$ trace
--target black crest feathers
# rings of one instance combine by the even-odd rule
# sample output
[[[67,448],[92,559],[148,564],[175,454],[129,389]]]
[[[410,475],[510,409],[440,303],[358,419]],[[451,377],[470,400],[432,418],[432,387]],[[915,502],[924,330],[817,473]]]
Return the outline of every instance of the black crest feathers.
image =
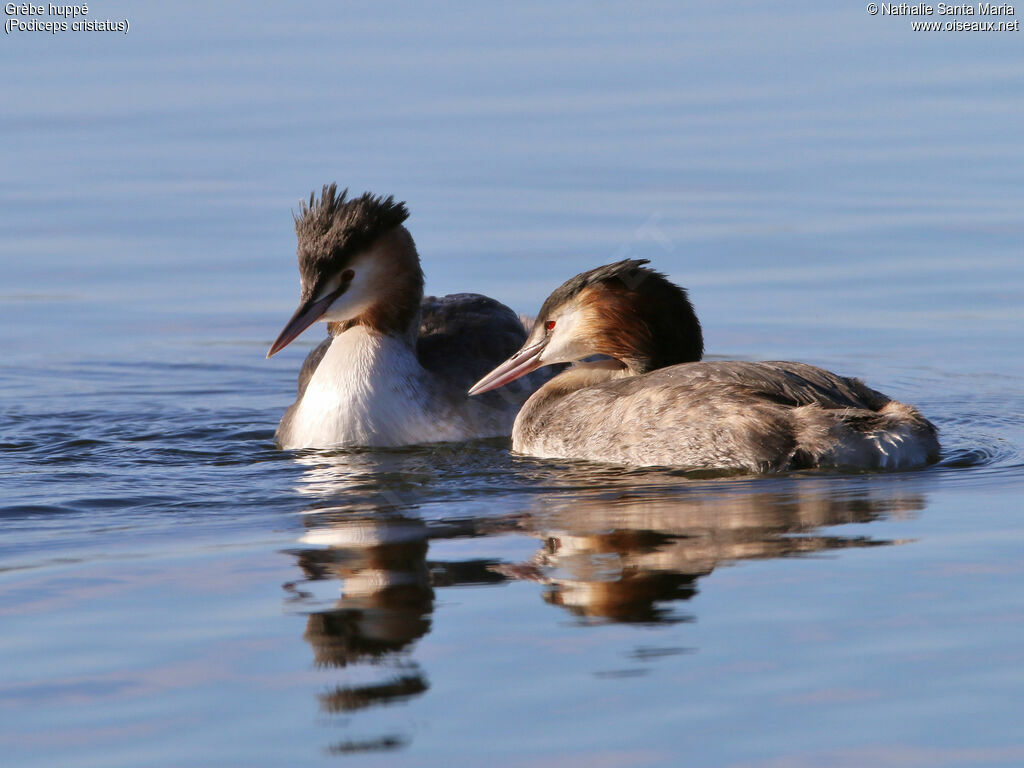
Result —
[[[538,316],[538,322],[543,322],[563,304],[576,300],[584,300],[592,305],[598,318],[605,353],[625,362],[638,373],[679,363],[700,360],[703,354],[703,338],[700,325],[685,289],[671,282],[661,273],[645,267],[647,259],[628,259],[590,270],[573,277],[553,292],[545,302]]]
[[[579,274],[564,283],[552,293],[544,303],[538,317],[543,317],[556,307],[575,296],[586,287],[609,282],[614,280],[627,288],[634,288],[651,276],[665,280],[664,275],[642,267],[650,261],[646,259],[627,259],[612,264],[599,267]]]
[[[338,195],[336,183],[323,186],[319,200],[315,192],[311,193],[308,202],[302,201],[294,218],[298,244],[299,268],[304,285],[311,285],[319,274],[331,267],[335,267],[370,246],[380,236],[400,225],[410,216],[405,202],[395,202],[393,196],[384,197],[367,193],[347,200],[347,188]]]

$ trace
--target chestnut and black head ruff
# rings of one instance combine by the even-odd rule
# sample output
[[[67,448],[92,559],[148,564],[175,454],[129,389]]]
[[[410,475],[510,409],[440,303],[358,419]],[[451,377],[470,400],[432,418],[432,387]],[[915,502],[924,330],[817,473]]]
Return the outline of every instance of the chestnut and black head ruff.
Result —
[[[402,224],[410,216],[405,202],[395,202],[393,196],[376,196],[368,192],[356,198],[347,199],[347,188],[337,195],[337,184],[323,186],[320,199],[312,192],[308,203],[301,201],[298,213],[294,215],[298,246],[298,257],[301,280],[304,287],[313,286],[324,273],[338,271],[351,258],[370,247],[376,239]]]
[[[588,289],[608,292],[598,305],[611,310],[609,324],[622,323],[622,327],[604,328],[611,338],[622,336],[623,348],[632,347],[629,363],[638,370],[650,370],[678,363],[701,360],[704,346],[701,327],[685,289],[674,284],[661,273],[643,266],[650,261],[646,259],[628,259],[584,272],[568,280],[551,294],[538,314],[538,321],[542,322],[560,306],[573,300]]]
[[[592,269],[574,276],[553,291],[543,304],[538,317],[547,316],[557,307],[572,299],[588,286],[614,281],[626,288],[634,288],[649,276],[655,276],[665,280],[664,275],[642,267],[650,261],[646,259],[629,259]]]

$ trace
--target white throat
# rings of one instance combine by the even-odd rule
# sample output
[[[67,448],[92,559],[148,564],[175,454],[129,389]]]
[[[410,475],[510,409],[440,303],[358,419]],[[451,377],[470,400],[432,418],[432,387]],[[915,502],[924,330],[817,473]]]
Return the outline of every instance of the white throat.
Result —
[[[334,338],[310,380],[301,400],[296,405],[288,433],[281,436],[282,448],[312,447],[393,446],[458,439],[444,419],[438,419],[429,375],[419,363],[414,348],[404,339],[390,336],[357,324]]]

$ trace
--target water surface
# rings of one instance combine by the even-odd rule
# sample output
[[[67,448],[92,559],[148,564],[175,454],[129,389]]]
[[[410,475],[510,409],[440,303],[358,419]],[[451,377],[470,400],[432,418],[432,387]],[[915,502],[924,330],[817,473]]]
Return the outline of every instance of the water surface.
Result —
[[[0,228],[0,744],[5,764],[25,766],[385,765],[1014,766],[1024,763],[1024,600],[1022,304],[1024,300],[1024,63],[1019,34],[912,34],[907,20],[812,4],[602,7],[585,4],[435,7],[311,4],[91,8],[92,17],[131,18],[130,35],[7,36],[0,47],[5,73]],[[268,362],[263,354],[298,300],[290,212],[308,191],[333,181],[406,199],[431,293],[478,290],[529,313],[568,275],[627,256],[645,258],[691,290],[713,357],[804,360],[856,377],[923,410],[942,429],[943,461],[918,473],[719,478],[514,457],[503,440],[386,451],[280,453],[271,438],[316,332]]]

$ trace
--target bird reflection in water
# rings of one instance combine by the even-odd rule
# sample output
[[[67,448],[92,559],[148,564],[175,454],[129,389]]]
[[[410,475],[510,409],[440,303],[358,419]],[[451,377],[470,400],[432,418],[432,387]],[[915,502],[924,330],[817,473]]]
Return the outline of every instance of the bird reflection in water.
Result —
[[[350,670],[349,681],[318,694],[320,709],[329,714],[347,714],[378,705],[394,704],[422,694],[430,688],[425,673],[410,655],[410,647],[430,630],[434,596],[425,559],[428,546],[427,528],[422,521],[402,516],[347,515],[341,511],[318,513],[318,522],[303,538],[303,543],[314,546],[294,551],[305,580],[290,587],[302,600],[315,582],[338,579],[341,583],[340,597],[330,609],[309,612],[303,637],[311,645],[318,668]],[[408,738],[397,733],[378,737],[333,744],[328,751],[339,754],[394,749],[404,746]]]
[[[337,462],[309,466],[299,492],[322,499],[338,493],[346,498],[348,505],[307,510],[305,518],[307,530],[298,549],[292,550],[304,578],[284,586],[302,608],[313,602],[318,583],[340,583],[340,597],[333,598],[328,609],[308,612],[303,637],[312,646],[316,667],[328,670],[345,670],[345,681],[318,695],[320,710],[331,715],[346,715],[375,706],[393,705],[422,695],[429,690],[428,676],[412,656],[413,645],[430,631],[436,587],[505,582],[505,578],[491,569],[496,561],[427,562],[429,539],[487,535],[497,529],[489,522],[487,532],[473,522],[428,523],[408,512],[389,483],[378,484],[378,472],[392,479],[385,460],[375,460],[371,453],[339,456]],[[409,743],[406,735],[393,733],[382,736],[347,740],[329,746],[328,753],[345,754],[398,749]],[[402,453],[390,457],[402,463]]]
[[[672,609],[673,603],[693,597],[697,591],[697,581],[721,565],[743,560],[800,556],[851,547],[867,547],[899,543],[865,536],[824,535],[817,529],[849,523],[865,523],[887,516],[899,516],[921,509],[925,501],[919,493],[898,494],[883,498],[865,494],[831,496],[829,488],[796,478],[770,493],[724,493],[688,494],[674,499],[661,496],[608,499],[568,500],[561,504],[546,503],[520,520],[523,530],[544,543],[531,559],[524,563],[498,565],[497,570],[507,577],[534,581],[545,585],[544,600],[564,608],[585,621],[658,623],[686,620]]]
[[[861,535],[844,535],[821,528],[907,515],[924,507],[925,497],[896,483],[862,485],[854,478],[788,477],[754,481],[694,482],[668,474],[602,475],[605,487],[599,489],[592,476],[524,464],[520,480],[534,489],[526,505],[505,504],[507,512],[445,517],[420,512],[427,504],[435,510],[461,479],[445,474],[445,464],[466,462],[466,456],[411,451],[310,457],[300,491],[311,499],[300,548],[292,550],[304,578],[287,586],[297,607],[307,614],[304,634],[319,668],[344,673],[341,682],[318,694],[320,709],[350,728],[359,724],[353,713],[417,699],[430,691],[428,675],[414,656],[416,643],[431,631],[436,590],[462,585],[480,586],[522,579],[543,585],[543,600],[571,612],[583,624],[615,622],[659,625],[689,619],[677,609],[698,592],[698,581],[720,566],[742,560],[800,556],[847,548],[899,543]],[[513,533],[543,542],[527,562],[503,562],[498,548],[494,558],[445,561],[428,558],[430,540],[472,537],[483,539]],[[410,741],[402,732],[336,742],[327,751],[338,754],[399,749]],[[326,585],[330,593],[326,607],[313,596]],[[457,511],[481,508],[464,500],[453,502]]]

